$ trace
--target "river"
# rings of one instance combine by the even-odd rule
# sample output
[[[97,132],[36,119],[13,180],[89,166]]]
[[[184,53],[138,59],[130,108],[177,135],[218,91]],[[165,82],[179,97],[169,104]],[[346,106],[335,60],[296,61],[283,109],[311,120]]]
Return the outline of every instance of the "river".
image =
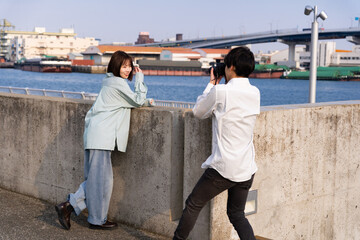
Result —
[[[6,86],[28,88],[34,88],[52,90],[59,90],[94,93],[98,93],[101,87],[101,82],[105,75],[101,74],[73,73],[44,73],[23,71],[14,69],[0,69],[0,86]],[[209,77],[173,76],[145,76],[145,81],[148,87],[148,97],[158,100],[164,100],[190,102],[195,102],[198,95],[201,94],[209,80]],[[250,79],[251,84],[257,86],[261,93],[261,106],[308,103],[309,91],[309,80],[271,79]],[[317,81],[317,85],[316,102],[342,101],[345,100],[360,100],[360,82],[322,81]]]

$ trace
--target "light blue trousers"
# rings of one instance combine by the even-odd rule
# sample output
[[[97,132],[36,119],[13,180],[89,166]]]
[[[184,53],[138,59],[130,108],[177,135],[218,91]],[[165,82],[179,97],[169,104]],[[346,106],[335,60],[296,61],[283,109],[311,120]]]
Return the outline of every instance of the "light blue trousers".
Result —
[[[78,216],[86,207],[88,210],[88,222],[95,225],[102,225],[107,221],[107,217],[113,186],[113,174],[111,160],[111,151],[105,150],[95,150],[91,149],[89,150],[85,150],[84,169],[85,182],[81,183],[79,189],[74,193],[69,194],[68,200],[73,207]]]

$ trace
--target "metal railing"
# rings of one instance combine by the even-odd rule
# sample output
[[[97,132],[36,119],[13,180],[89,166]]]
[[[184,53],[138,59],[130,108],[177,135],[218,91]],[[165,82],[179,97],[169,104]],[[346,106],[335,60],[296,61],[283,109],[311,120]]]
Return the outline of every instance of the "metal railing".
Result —
[[[99,94],[91,93],[79,92],[65,91],[53,90],[41,89],[25,88],[5,86],[0,86],[0,92],[14,93],[19,94],[31,95],[46,96],[52,97],[73,98],[78,99],[95,100],[98,95]],[[193,108],[195,104],[190,102],[170,101],[158,100],[154,100],[155,102],[155,106],[171,107],[182,108]]]
[[[194,107],[195,103],[187,102],[172,101],[156,100],[155,101],[155,105],[158,106],[172,107],[181,108],[190,108],[190,109]]]
[[[34,95],[45,96],[54,97],[71,98],[80,99],[95,100],[97,95],[97,94],[88,93],[82,92],[62,91],[55,90],[39,89],[28,88],[12,87],[8,87],[0,86],[0,91],[3,92],[14,93],[19,94]]]

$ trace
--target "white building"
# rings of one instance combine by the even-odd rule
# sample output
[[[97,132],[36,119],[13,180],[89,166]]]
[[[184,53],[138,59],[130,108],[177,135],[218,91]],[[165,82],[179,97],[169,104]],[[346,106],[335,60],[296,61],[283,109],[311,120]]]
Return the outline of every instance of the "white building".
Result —
[[[346,66],[360,66],[360,45],[354,45],[352,51],[342,50],[336,50],[336,42],[320,42],[318,46],[317,62],[317,66],[325,67]],[[300,54],[300,66],[305,68],[309,68],[310,64],[310,52],[308,51]]]
[[[180,61],[184,61],[199,60],[201,57],[200,53],[194,51],[190,49],[178,48],[180,49],[173,48],[172,49],[166,50],[162,50],[161,54],[160,55],[160,60]]]
[[[217,62],[221,62],[223,61],[225,56],[227,55],[230,50],[231,49],[194,49],[194,51],[199,53],[201,56],[202,57],[198,60],[202,63],[202,68],[206,69],[211,67],[211,63]]]
[[[73,28],[62,28],[59,33],[46,32],[46,29],[41,27],[36,27],[33,32],[19,31],[4,31],[1,36],[2,40],[6,40],[6,48],[2,48],[2,53],[5,59],[12,61],[16,61],[24,58],[28,59],[35,58],[40,58],[46,56],[54,56],[60,58],[67,58],[69,53],[78,53],[86,50],[90,46],[98,46],[98,41],[93,38],[77,38]]]
[[[300,52],[301,53],[305,51],[305,47],[303,46],[296,46],[295,49],[295,58],[294,56],[295,62],[291,62],[291,64],[288,60],[288,49],[279,50],[273,51],[267,53],[259,52],[254,54],[255,58],[255,61],[260,64],[272,64],[283,65],[291,67],[292,66],[299,67],[300,65],[299,60],[300,56]]]
[[[69,53],[68,55],[68,59],[71,60],[83,60],[84,58],[84,56],[80,53],[76,52],[74,53]]]
[[[352,51],[348,51],[336,50],[331,56],[331,66],[360,66],[360,45],[354,45]]]

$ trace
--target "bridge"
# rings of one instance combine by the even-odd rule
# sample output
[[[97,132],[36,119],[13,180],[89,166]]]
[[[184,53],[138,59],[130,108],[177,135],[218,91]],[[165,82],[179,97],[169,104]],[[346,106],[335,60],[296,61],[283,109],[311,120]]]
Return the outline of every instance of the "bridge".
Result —
[[[306,45],[309,47],[311,40],[311,29],[304,29],[300,30],[296,29],[285,29],[283,30],[276,30],[256,33],[232,36],[221,37],[201,38],[176,41],[162,42],[147,44],[136,45],[139,46],[149,46],[172,47],[180,46],[194,49],[195,48],[230,48],[233,46],[237,46],[251,44],[278,42],[286,44],[289,46],[289,54],[288,56],[289,62],[295,62],[295,45]],[[332,29],[327,29],[319,28],[319,40],[332,39],[345,39],[355,44],[360,44],[360,27],[354,28]]]

